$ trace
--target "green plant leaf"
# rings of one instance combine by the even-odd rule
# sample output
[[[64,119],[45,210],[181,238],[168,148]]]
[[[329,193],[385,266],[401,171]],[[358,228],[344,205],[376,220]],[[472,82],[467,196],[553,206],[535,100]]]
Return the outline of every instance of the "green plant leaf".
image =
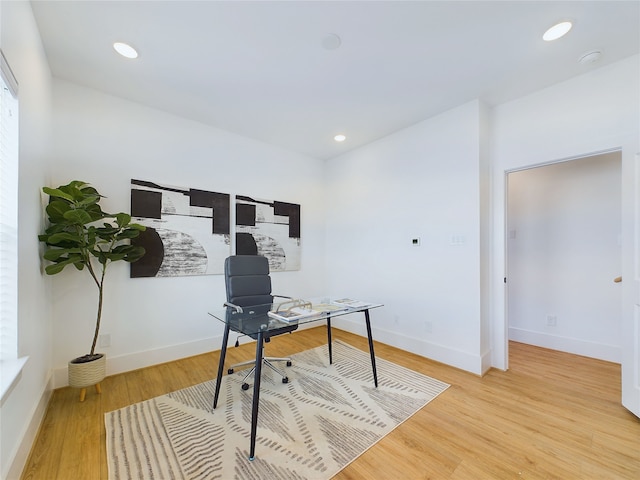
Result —
[[[83,199],[76,203],[80,206],[85,207],[89,205],[96,204],[100,200],[100,196],[98,195],[86,195]]]
[[[63,270],[66,265],[67,264],[57,263],[56,264],[52,264],[45,267],[45,272],[49,275],[53,275],[59,273]]]
[[[103,227],[99,227],[95,229],[95,234],[103,240],[108,241],[114,240],[115,236],[119,233],[120,229],[116,227],[111,226],[107,224]]]
[[[69,221],[75,224],[84,225],[92,222],[93,220],[89,214],[86,211],[77,209],[79,210],[70,210],[64,213],[64,218]]]
[[[75,185],[73,182],[68,185],[59,187],[60,190],[67,194],[71,196],[74,203],[81,201],[85,197],[79,185]]]
[[[78,187],[83,191],[84,194],[89,195],[96,195],[100,197],[101,198],[106,198],[101,195],[100,195],[96,189],[89,184],[86,184],[82,187]]]
[[[45,233],[48,235],[52,235],[58,233],[74,231],[70,229],[68,225],[62,224],[54,224],[50,226],[50,227],[46,229]]]
[[[96,234],[95,227],[91,226],[89,226],[85,231],[85,236],[88,244],[91,245],[95,244],[97,236]]]
[[[80,270],[84,269],[84,264],[82,261],[78,262],[78,257],[74,257],[58,262],[54,263],[45,267],[45,272],[49,275],[53,275],[59,273],[68,265],[72,264],[76,266]]]
[[[116,236],[117,240],[122,240],[135,238],[139,236],[140,232],[139,230],[133,229],[128,229],[124,230]]]
[[[80,189],[87,188],[93,188],[86,182],[77,180],[73,180],[67,185],[65,187]]]
[[[69,203],[61,200],[52,200],[46,207],[46,212],[49,218],[49,221],[55,223],[62,221],[64,221],[64,213],[70,210],[70,206]]]
[[[75,234],[67,232],[59,232],[61,233],[56,233],[52,235],[49,235],[47,242],[51,244],[57,244],[61,242],[66,241],[72,242],[77,245],[82,245],[83,238]]]
[[[125,253],[108,253],[104,256],[110,261],[117,261],[125,259],[126,255]]]
[[[120,212],[122,213],[117,213],[115,216],[117,225],[120,227],[126,227],[131,221],[131,216],[128,214],[124,213]]]
[[[81,254],[81,248],[51,248],[45,252],[43,256],[46,260],[53,261],[60,259],[60,257],[71,254]]]
[[[91,204],[85,207],[85,211],[90,215],[91,215],[93,221],[96,221],[106,217],[108,215],[102,211],[101,207],[97,204]]]
[[[100,251],[95,253],[97,253],[98,254],[94,256],[96,256],[100,264],[105,265],[108,263],[110,254],[107,252]]]
[[[129,250],[126,257],[125,256],[125,261],[132,263],[137,261],[145,255],[146,251],[144,247],[136,246],[131,246],[131,250]]]
[[[126,244],[121,244],[117,246],[111,250],[115,253],[124,253],[126,254],[133,246]]]
[[[55,189],[48,187],[43,187],[43,192],[47,194],[51,197],[62,198],[70,202],[73,202],[73,196],[69,193],[61,189],[62,187]]]

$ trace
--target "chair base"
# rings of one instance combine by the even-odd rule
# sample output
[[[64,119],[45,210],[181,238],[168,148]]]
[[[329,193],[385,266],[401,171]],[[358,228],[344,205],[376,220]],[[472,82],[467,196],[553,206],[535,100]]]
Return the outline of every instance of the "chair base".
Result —
[[[292,365],[291,359],[287,357],[263,357],[263,365],[267,366],[277,373],[282,377],[282,383],[288,383],[289,381],[288,377],[285,373],[280,370],[272,363],[277,361],[286,362],[286,366],[288,367]],[[251,360],[232,365],[228,370],[228,374],[234,373],[234,368],[247,365],[254,365],[250,370],[245,376],[242,381],[242,389],[246,391],[249,387],[249,384],[245,382],[250,376],[254,374],[255,370],[255,360]]]

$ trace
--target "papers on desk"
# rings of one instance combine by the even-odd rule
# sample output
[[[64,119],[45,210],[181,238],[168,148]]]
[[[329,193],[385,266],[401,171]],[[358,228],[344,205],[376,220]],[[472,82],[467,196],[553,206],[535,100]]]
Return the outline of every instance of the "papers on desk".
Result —
[[[332,304],[340,307],[349,308],[362,308],[370,306],[371,304],[367,302],[352,299],[348,298],[338,299],[333,301]]]
[[[323,303],[312,304],[304,300],[297,299],[282,303],[277,305],[274,310],[268,312],[269,316],[280,321],[291,322],[313,316],[317,316],[324,313],[328,314],[356,309],[363,309],[371,305],[370,303],[346,298],[342,298],[337,300]]]
[[[286,322],[290,322],[311,316],[317,315],[317,312],[313,310],[311,302],[300,299],[293,299],[276,305],[274,309],[268,312],[269,316],[275,319]]]
[[[331,303],[319,303],[317,304],[313,304],[312,308],[315,312],[320,313],[329,313],[343,311],[349,308],[343,305],[338,305]]]
[[[316,315],[319,313],[314,310],[308,308],[300,307],[292,307],[290,308],[281,310],[273,311],[269,311],[268,314],[271,317],[278,320],[286,322],[290,322],[304,318]]]

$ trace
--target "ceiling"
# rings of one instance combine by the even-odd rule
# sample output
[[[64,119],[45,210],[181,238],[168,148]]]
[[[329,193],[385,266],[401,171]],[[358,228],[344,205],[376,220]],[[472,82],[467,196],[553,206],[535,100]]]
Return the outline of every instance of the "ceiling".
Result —
[[[494,106],[640,52],[640,1],[601,1],[256,1],[31,1],[53,76],[319,159],[329,159],[476,98]],[[541,39],[545,30],[560,20],[572,20],[573,28],[566,36],[552,43]],[[128,42],[140,52],[135,61],[121,57],[111,48],[114,41]],[[586,65],[578,63],[579,56],[596,48],[603,52],[599,61]],[[340,48],[326,48],[330,33],[340,37]],[[347,140],[339,144],[332,139],[336,133],[345,133]]]

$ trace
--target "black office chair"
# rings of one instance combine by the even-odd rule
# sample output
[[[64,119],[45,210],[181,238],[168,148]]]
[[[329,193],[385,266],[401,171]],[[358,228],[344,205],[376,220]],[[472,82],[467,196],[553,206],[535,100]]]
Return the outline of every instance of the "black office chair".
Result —
[[[266,257],[255,255],[237,255],[228,257],[225,261],[225,281],[227,301],[224,305],[232,307],[252,307],[272,304],[275,296],[286,298],[291,298],[272,294],[271,279],[269,273],[269,265]],[[288,383],[288,376],[275,367],[272,362],[280,361],[285,362],[287,366],[291,366],[291,358],[285,357],[263,357],[263,363],[282,376],[282,383]],[[298,328],[298,324],[292,324],[284,327],[269,331],[264,334],[264,342],[269,342],[271,337],[286,333],[290,333]],[[246,390],[250,387],[246,382],[247,378],[254,373],[255,369],[255,359],[232,365],[227,371],[231,375],[237,367],[254,364],[252,368],[243,379],[242,389]],[[257,333],[248,335],[252,338],[257,339]],[[268,308],[264,306],[266,315]],[[235,329],[230,325],[231,330]]]

